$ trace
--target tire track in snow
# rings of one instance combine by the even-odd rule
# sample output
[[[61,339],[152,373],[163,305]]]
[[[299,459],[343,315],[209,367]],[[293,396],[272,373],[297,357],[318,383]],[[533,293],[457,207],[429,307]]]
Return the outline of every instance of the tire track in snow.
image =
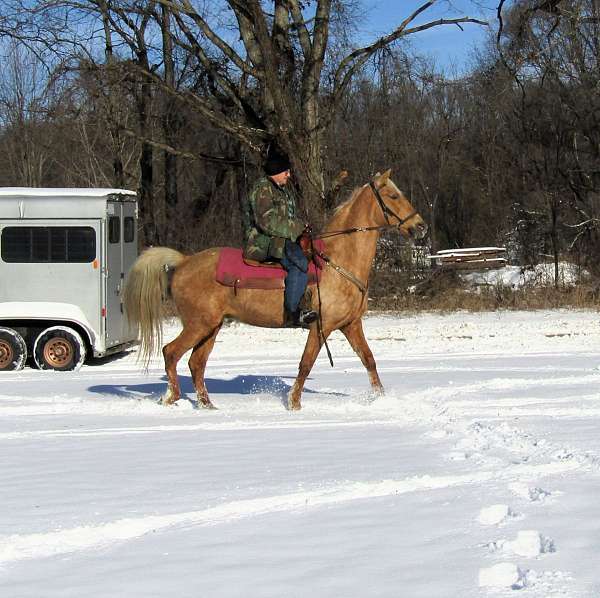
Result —
[[[600,384],[600,374],[592,374],[585,376],[574,376],[550,378],[537,378],[533,377],[523,378],[512,378],[502,377],[487,379],[480,382],[447,386],[440,386],[410,393],[410,398],[424,398],[433,396],[437,399],[450,399],[462,395],[475,393],[481,391],[496,393],[502,391],[515,391],[533,388],[563,386],[567,387],[580,386],[588,386],[592,383]]]
[[[401,421],[372,419],[374,420],[350,421],[322,421],[274,422],[254,422],[240,421],[236,422],[169,425],[135,427],[84,429],[79,428],[48,430],[40,430],[0,433],[0,440],[23,440],[39,438],[55,438],[113,436],[181,432],[209,431],[208,432],[282,429],[337,428],[376,426],[385,426],[394,427],[407,424]]]
[[[280,512],[289,512],[332,506],[352,501],[387,497],[422,491],[442,489],[486,482],[494,480],[521,480],[528,477],[536,478],[564,473],[582,468],[580,464],[573,461],[565,461],[539,465],[518,464],[498,471],[484,471],[454,476],[419,476],[398,480],[385,480],[377,482],[356,482],[332,486],[315,490],[227,502],[207,509],[164,515],[154,515],[136,518],[125,518],[98,525],[21,535],[0,536],[0,566],[24,560],[44,558],[86,550],[103,548],[115,543],[135,540],[149,533],[154,533],[184,526],[205,526],[229,523],[248,518]]]

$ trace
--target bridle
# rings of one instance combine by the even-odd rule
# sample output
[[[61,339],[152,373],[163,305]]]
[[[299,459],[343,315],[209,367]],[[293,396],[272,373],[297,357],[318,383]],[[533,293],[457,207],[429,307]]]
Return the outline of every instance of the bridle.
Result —
[[[372,180],[369,185],[384,215],[386,221],[386,225],[380,226],[360,227],[356,227],[323,233],[319,235],[311,235],[311,248],[313,255],[316,255],[340,274],[357,286],[363,295],[367,293],[367,285],[361,281],[351,272],[336,264],[323,252],[314,248],[313,241],[316,239],[323,239],[344,234],[350,234],[359,232],[378,231],[382,231],[391,228],[399,228],[409,220],[419,213],[415,210],[406,217],[402,218],[386,205],[379,191]],[[390,217],[396,218],[398,222],[394,224],[390,221]]]
[[[370,181],[369,185],[374,194],[377,201],[383,213],[386,220],[387,226],[394,226],[399,228],[403,225],[409,220],[416,216],[419,213],[415,210],[406,217],[402,218],[397,214],[384,202],[378,189],[372,181]],[[396,224],[391,224],[389,216],[395,217],[398,221]]]
[[[402,218],[385,203],[378,189],[371,180],[369,185],[382,212],[386,221],[386,225],[381,226],[359,227],[355,227],[328,232],[313,236],[312,239],[323,239],[344,234],[351,234],[360,232],[379,231],[383,231],[392,228],[400,229],[406,222],[418,215],[417,209],[404,218]],[[397,222],[393,224],[390,220],[390,216],[396,218]]]

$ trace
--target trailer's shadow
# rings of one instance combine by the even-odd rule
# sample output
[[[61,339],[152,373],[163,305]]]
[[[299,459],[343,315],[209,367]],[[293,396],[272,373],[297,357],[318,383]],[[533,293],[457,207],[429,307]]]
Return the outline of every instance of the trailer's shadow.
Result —
[[[86,361],[86,366],[94,367],[103,366],[127,358],[137,350],[135,349],[130,349],[123,351],[102,357],[93,357],[87,360]]]
[[[227,394],[240,395],[267,394],[278,398],[287,405],[287,396],[292,387],[286,380],[294,381],[295,377],[288,377],[261,375],[240,375],[230,379],[205,378],[205,382],[209,395]],[[162,376],[162,383],[122,384],[106,384],[90,386],[89,391],[98,394],[138,400],[150,400],[159,402],[166,389],[167,376]],[[188,393],[195,397],[195,389],[190,376],[178,375],[182,394],[182,399],[190,402],[194,408],[198,408],[197,401],[186,396]],[[321,394],[337,396],[348,396],[344,393],[332,392],[319,392],[305,388],[303,392],[307,394]]]

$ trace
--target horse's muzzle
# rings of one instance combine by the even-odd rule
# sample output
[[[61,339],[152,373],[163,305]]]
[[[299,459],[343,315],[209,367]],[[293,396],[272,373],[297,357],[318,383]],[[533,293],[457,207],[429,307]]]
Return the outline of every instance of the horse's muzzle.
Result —
[[[404,226],[399,228],[400,232],[404,234],[410,238],[416,240],[421,239],[425,237],[428,231],[428,227],[426,223],[422,221],[409,225],[411,226]]]

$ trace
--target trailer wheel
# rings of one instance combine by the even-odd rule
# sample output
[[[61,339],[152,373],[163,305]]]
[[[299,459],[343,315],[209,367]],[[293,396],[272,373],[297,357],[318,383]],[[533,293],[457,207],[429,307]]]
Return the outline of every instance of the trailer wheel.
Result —
[[[84,361],[86,356],[86,347],[80,335],[74,329],[64,326],[54,326],[44,330],[35,341],[33,351],[34,360],[38,368],[44,370],[69,371],[78,370]]]
[[[0,328],[0,371],[10,371],[19,370],[24,367],[27,357],[27,349],[25,341],[19,333],[9,328]]]

